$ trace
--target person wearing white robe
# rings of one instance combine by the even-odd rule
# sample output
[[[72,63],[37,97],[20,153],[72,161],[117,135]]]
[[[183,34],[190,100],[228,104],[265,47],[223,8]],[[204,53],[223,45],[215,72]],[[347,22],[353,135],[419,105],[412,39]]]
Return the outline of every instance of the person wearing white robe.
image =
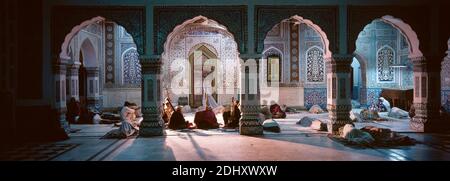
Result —
[[[121,110],[120,115],[122,122],[121,127],[120,125],[119,131],[127,137],[136,134],[139,130],[140,119],[136,119],[136,110],[131,108],[131,106],[127,101]]]

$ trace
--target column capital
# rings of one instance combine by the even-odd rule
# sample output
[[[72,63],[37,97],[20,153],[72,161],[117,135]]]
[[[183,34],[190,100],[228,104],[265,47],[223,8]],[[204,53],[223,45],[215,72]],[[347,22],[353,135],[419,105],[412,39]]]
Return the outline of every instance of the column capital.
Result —
[[[143,63],[149,62],[160,61],[162,59],[161,56],[162,55],[155,55],[147,56],[143,55],[139,57],[141,65]]]
[[[409,57],[409,58],[414,65],[418,64],[422,64],[426,63],[426,57],[422,56],[418,56],[420,57]]]
[[[81,63],[77,62],[73,63],[75,64],[71,64],[67,65],[67,74],[70,75],[74,75],[74,76],[78,75],[78,73]]]
[[[336,55],[326,61],[326,69],[328,73],[350,73],[351,69],[351,65],[353,58],[353,56],[349,55]]]
[[[159,74],[161,69],[162,63],[163,62],[159,59],[140,59],[142,70],[142,74]]]
[[[67,69],[67,65],[64,63],[56,63],[52,65],[54,74],[66,74]]]
[[[332,56],[333,61],[343,63],[347,63],[348,61],[350,65],[352,61],[354,56],[353,55],[345,54],[336,54]]]
[[[429,58],[427,58],[423,56],[419,57],[415,57],[411,58],[410,59],[413,64],[414,68],[414,72],[440,72],[442,64],[443,66],[445,61],[442,61],[441,63],[442,57],[436,56],[429,56]],[[438,60],[440,61],[430,61],[434,59]]]
[[[250,54],[241,54],[240,53],[239,58],[243,60],[251,59],[258,60],[263,58],[263,54],[259,54],[254,53]]]

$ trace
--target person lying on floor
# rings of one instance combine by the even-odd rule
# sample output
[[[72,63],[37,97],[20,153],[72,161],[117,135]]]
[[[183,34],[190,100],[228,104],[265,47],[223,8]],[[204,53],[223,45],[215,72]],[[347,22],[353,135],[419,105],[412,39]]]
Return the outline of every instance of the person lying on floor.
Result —
[[[183,115],[182,112],[182,108],[181,106],[177,106],[170,119],[168,123],[168,128],[171,129],[176,130],[181,129],[185,129],[190,127],[190,123],[185,120]]]
[[[201,111],[196,113],[194,118],[194,122],[199,129],[214,129],[219,128],[219,125],[216,118],[215,114],[212,109],[211,107],[207,106],[205,111]]]

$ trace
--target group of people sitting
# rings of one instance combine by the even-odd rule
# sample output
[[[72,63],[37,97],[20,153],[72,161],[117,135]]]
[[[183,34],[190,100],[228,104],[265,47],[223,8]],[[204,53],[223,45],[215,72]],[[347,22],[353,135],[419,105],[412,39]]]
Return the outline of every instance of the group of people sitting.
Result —
[[[171,105],[170,99],[166,98],[164,105],[163,104],[164,110],[162,116],[169,129],[177,130],[182,129],[192,129],[196,128],[201,129],[215,129],[221,127],[217,120],[216,115],[212,108],[206,105],[205,110],[196,112],[194,119],[194,124],[190,123],[191,122],[185,120],[182,111],[182,106],[177,106],[175,107]],[[223,113],[224,124],[224,128],[235,128],[239,126],[239,122],[241,115],[239,107],[239,101],[233,98],[230,110]]]

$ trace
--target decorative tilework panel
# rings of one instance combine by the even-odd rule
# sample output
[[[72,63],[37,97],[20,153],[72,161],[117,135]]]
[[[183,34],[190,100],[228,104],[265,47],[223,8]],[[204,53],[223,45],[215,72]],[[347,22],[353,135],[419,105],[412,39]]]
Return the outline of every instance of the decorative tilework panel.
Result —
[[[319,105],[322,109],[326,110],[327,100],[326,93],[327,95],[327,89],[325,88],[305,88],[304,91],[304,95],[305,107],[308,109],[312,107],[314,105]]]
[[[377,101],[381,94],[382,90],[381,88],[367,88],[367,105],[369,106],[377,102]]]
[[[124,54],[123,59],[123,66],[124,64],[123,71],[123,76],[124,84],[140,85],[141,81],[141,66],[139,62],[139,55],[136,49],[130,49]]]
[[[111,83],[111,84],[115,82],[114,76],[115,74],[114,70],[115,68],[114,59],[115,55],[114,46],[115,48],[114,34],[115,24],[112,22],[106,22],[105,25],[106,30],[105,33],[105,46],[106,44],[105,51],[105,70],[106,70],[105,74],[106,78],[105,82],[107,83]]]

